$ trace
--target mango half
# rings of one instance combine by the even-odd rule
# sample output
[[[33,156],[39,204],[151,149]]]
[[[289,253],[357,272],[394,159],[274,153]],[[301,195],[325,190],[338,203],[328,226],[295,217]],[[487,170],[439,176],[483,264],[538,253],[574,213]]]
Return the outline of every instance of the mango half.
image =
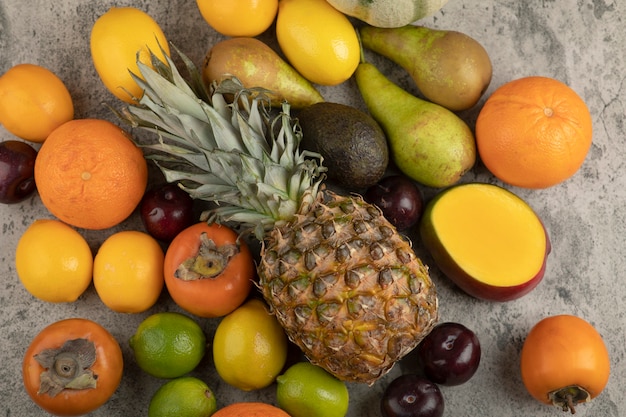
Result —
[[[547,258],[551,250],[550,240],[542,221],[526,202],[510,191],[496,185],[481,183],[469,183],[453,186],[439,193],[427,204],[419,226],[420,235],[424,246],[429,252],[440,271],[465,292],[476,298],[491,301],[510,301],[524,296],[536,287],[544,276]]]

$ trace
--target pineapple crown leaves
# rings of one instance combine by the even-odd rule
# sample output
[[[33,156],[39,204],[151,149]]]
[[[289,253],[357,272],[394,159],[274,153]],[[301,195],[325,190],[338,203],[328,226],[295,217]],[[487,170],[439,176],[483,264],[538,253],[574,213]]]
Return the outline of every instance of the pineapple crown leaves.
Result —
[[[168,182],[176,182],[194,198],[214,202],[218,206],[203,214],[203,219],[212,222],[239,222],[261,240],[267,231],[293,219],[303,207],[312,204],[317,197],[326,169],[319,154],[299,149],[302,133],[297,121],[290,116],[290,104],[284,101],[279,114],[272,116],[267,91],[261,88],[245,88],[239,80],[233,77],[205,86],[196,67],[181,51],[177,51],[191,79],[189,83],[183,78],[172,59],[165,53],[166,62],[161,61],[151,52],[151,66],[137,61],[141,76],[131,74],[145,94],[135,103],[116,114],[132,126],[157,133],[158,141],[137,144],[147,150],[146,157],[156,163]],[[226,97],[234,97],[230,103]]]

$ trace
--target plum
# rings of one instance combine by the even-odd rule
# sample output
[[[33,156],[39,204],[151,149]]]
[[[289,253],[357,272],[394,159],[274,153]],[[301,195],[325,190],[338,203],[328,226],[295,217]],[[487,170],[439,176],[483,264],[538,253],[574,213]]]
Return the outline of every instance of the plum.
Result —
[[[415,225],[420,218],[424,206],[422,194],[416,184],[406,176],[398,174],[385,177],[372,186],[367,189],[364,195],[365,200],[379,207],[387,219],[400,231],[406,230]]]
[[[37,151],[31,146],[24,142],[13,140],[8,140],[0,143],[0,203],[7,204],[12,204],[20,202],[27,198],[35,191],[36,187],[34,176],[34,167]]]
[[[445,322],[437,325],[420,343],[417,348],[417,354],[421,362],[425,376],[430,380],[438,384],[448,386],[459,385],[466,382],[474,375],[480,364],[481,348],[479,341],[475,333],[462,324],[451,322]]]
[[[170,242],[181,231],[195,223],[197,220],[194,216],[194,208],[193,199],[183,190],[177,184],[169,183],[156,186],[148,190],[144,195],[140,203],[140,215],[143,223],[148,233],[158,240],[165,242]]]
[[[439,388],[435,383],[415,374],[406,374],[398,377],[391,382],[387,387],[381,399],[381,412],[384,417],[411,417],[415,416],[426,417],[442,417],[444,410],[444,401],[443,396]]]

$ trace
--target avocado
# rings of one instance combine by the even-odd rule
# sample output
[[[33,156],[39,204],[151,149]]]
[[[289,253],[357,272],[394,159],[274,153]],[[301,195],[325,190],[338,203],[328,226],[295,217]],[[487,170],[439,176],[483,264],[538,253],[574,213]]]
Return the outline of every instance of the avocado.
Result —
[[[389,151],[386,137],[380,125],[368,114],[354,107],[338,103],[328,102],[321,102],[300,109],[296,115],[302,130],[303,137],[300,148],[319,153],[323,158],[323,163],[327,168],[328,179],[338,185],[352,189],[366,188],[373,185],[383,177],[389,162]]]

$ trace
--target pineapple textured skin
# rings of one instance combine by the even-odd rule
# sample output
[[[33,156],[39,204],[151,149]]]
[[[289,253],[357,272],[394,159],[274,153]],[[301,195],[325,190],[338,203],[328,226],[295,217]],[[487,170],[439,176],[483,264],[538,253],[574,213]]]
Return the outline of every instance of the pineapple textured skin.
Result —
[[[372,384],[391,369],[396,362],[412,350],[430,331],[438,319],[438,304],[435,287],[430,279],[427,268],[416,256],[409,242],[401,236],[376,207],[365,202],[359,196],[342,196],[324,191],[308,212],[299,214],[292,222],[269,233],[265,238],[261,260],[258,269],[263,295],[291,340],[300,347],[310,361],[322,367],[341,380]]]

